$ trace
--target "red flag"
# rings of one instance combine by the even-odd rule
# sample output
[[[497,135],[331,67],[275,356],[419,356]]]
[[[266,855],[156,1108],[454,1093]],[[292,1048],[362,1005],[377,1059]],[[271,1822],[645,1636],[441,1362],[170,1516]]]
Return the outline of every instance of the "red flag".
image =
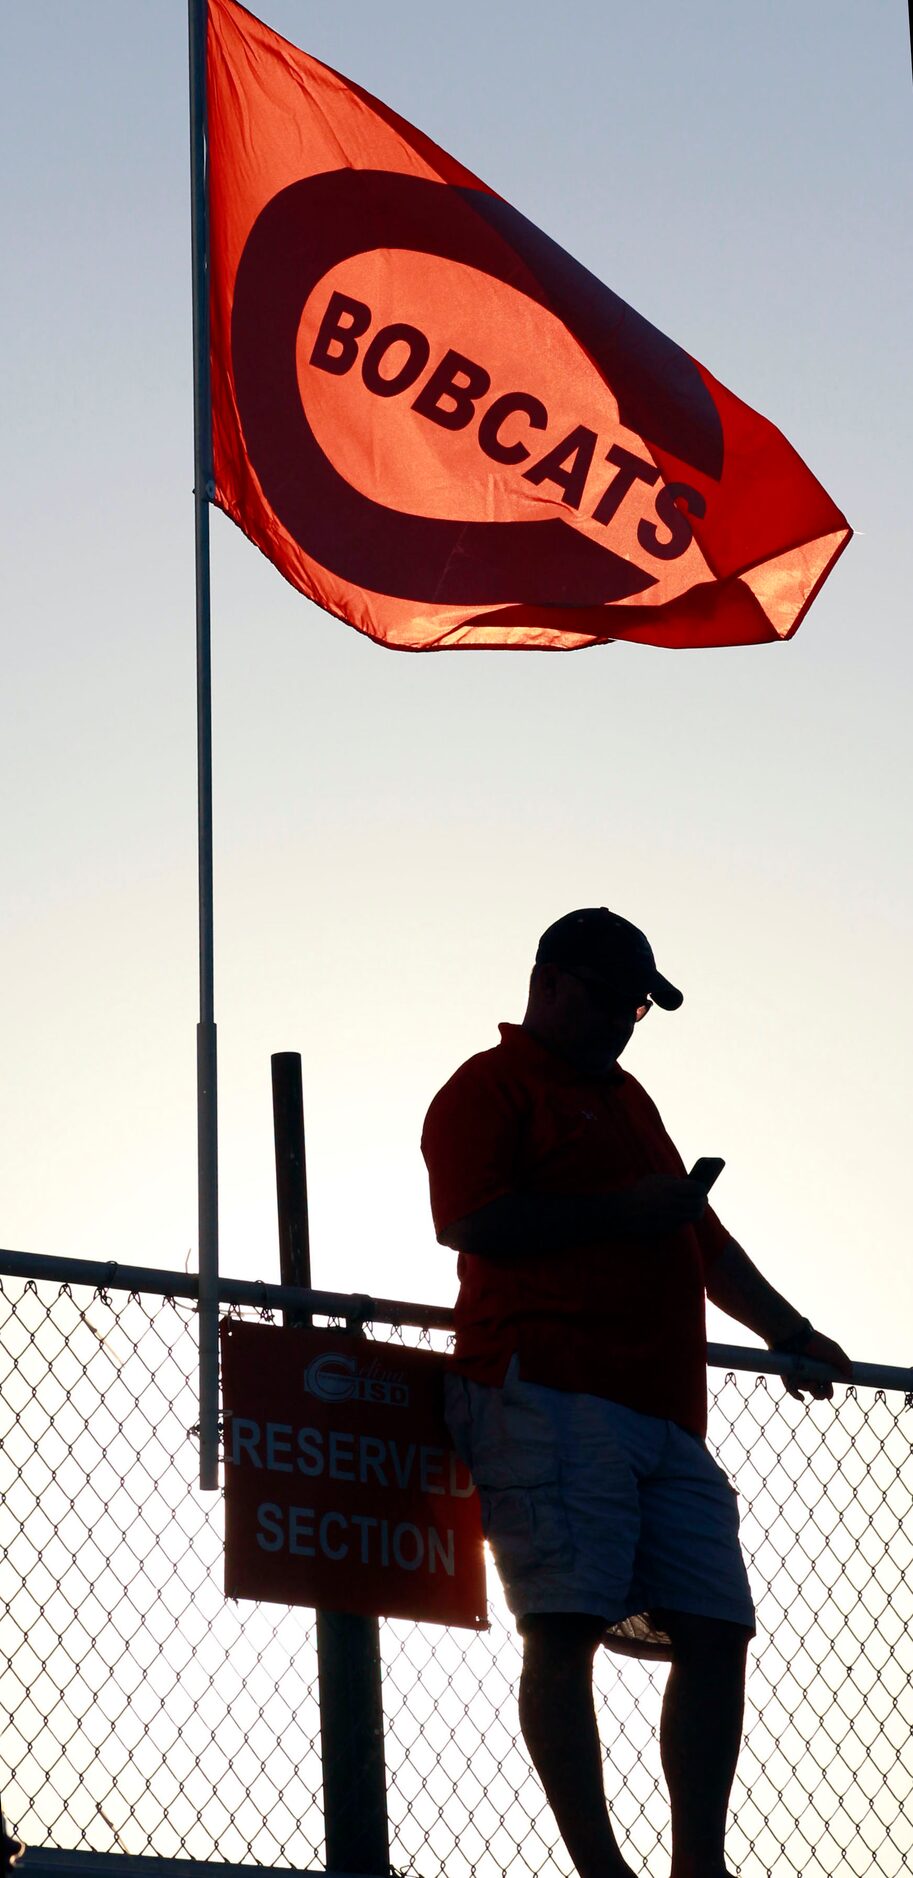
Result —
[[[232,0],[209,0],[207,81],[210,176],[211,346],[215,499],[297,588],[380,643],[412,650],[463,647],[569,648],[619,638],[677,647],[759,642],[790,637],[851,534],[846,520],[781,433],[472,174],[364,90],[284,41]]]

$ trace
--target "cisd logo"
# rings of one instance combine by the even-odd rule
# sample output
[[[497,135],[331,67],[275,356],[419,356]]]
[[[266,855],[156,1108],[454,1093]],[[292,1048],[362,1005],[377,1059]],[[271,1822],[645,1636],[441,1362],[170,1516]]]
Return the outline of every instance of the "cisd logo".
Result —
[[[338,1403],[352,1399],[390,1406],[407,1406],[409,1399],[409,1387],[400,1380],[381,1374],[376,1360],[367,1371],[360,1372],[355,1359],[342,1353],[327,1352],[312,1360],[304,1372],[303,1383],[305,1391],[327,1403]]]

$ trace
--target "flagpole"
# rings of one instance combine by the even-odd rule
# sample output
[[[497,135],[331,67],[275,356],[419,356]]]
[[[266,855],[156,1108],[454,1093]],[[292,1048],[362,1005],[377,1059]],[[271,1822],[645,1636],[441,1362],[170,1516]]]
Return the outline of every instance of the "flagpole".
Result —
[[[190,101],[192,283],[194,407],[194,480],[197,686],[199,972],[200,1016],[197,1031],[198,1267],[200,1488],[210,1491],[218,1487],[218,1168],[216,1031],[214,1011],[211,656],[209,503],[214,492],[211,458],[211,408],[209,362],[208,231],[206,188],[206,0],[188,0]]]

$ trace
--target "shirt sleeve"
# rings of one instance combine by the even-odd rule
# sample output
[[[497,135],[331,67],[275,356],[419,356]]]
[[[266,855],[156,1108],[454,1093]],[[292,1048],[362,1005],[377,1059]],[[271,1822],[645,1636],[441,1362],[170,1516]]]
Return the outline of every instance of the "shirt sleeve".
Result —
[[[432,1217],[438,1237],[447,1226],[475,1212],[514,1189],[521,1130],[521,1109],[516,1097],[506,1085],[468,1063],[450,1080],[433,1100],[424,1123],[421,1145],[429,1176]]]

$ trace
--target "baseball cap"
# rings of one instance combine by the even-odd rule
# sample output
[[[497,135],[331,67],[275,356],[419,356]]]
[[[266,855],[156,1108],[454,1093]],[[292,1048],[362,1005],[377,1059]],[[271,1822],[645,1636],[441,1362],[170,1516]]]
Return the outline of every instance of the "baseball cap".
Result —
[[[672,1010],[680,1008],[684,995],[658,971],[653,953],[645,934],[628,921],[604,907],[581,909],[568,913],[549,927],[540,939],[536,955],[536,963],[549,962],[568,967],[586,966],[604,977],[638,993],[645,992],[663,1009]]]

